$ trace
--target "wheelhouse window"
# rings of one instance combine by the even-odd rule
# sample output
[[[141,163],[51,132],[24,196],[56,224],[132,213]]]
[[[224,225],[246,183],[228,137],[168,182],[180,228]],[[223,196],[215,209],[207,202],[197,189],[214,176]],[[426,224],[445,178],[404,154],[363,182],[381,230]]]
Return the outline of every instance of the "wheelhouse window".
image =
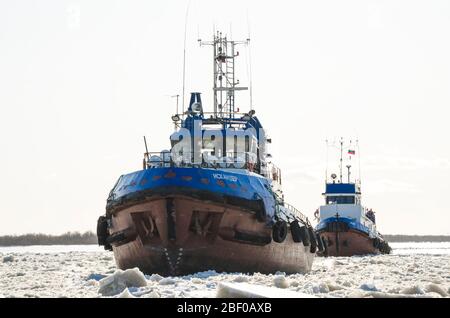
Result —
[[[326,199],[326,204],[355,204],[355,197],[353,196],[327,196]]]

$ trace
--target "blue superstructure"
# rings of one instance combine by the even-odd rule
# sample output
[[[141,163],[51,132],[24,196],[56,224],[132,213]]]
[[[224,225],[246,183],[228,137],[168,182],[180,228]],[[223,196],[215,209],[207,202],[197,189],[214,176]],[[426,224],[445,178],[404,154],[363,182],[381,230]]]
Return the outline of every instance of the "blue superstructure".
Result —
[[[326,186],[326,194],[345,194],[343,193],[350,194],[356,194],[356,185],[353,183],[327,183]]]
[[[325,200],[325,205],[320,207],[320,215],[319,222],[315,229],[318,231],[323,231],[329,229],[332,224],[339,222],[347,230],[356,230],[366,234],[374,236],[376,233],[373,226],[368,222],[364,209],[361,205],[361,195],[359,183],[345,183],[332,181],[332,183],[326,183],[325,187],[326,191],[323,193]]]

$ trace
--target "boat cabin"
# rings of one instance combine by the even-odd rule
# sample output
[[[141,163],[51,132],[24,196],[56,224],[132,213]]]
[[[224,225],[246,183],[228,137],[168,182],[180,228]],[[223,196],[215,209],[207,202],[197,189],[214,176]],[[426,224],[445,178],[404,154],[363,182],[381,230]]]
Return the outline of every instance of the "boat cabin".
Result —
[[[360,185],[355,183],[341,183],[333,182],[331,183],[326,183],[326,190],[323,194],[325,201],[325,205],[322,205],[319,209],[319,217],[321,220],[332,217],[345,217],[355,219],[359,219],[365,216],[364,209],[361,204],[361,198]]]
[[[353,183],[326,183],[326,190],[323,194],[325,198],[325,205],[334,204],[360,204],[360,197],[359,186],[357,189],[357,185]]]

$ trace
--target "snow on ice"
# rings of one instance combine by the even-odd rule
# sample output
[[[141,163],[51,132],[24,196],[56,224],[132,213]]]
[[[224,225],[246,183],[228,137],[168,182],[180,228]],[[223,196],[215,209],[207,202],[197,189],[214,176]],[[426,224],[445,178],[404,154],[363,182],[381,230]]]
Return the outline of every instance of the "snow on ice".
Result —
[[[17,248],[0,248],[0,297],[112,297],[129,298],[133,297],[150,298],[189,297],[286,297],[450,297],[450,243],[447,250],[442,248],[442,242],[440,247],[432,246],[430,250],[437,251],[432,253],[417,252],[414,246],[404,250],[394,249],[394,254],[373,256],[316,258],[311,273],[287,275],[283,273],[276,273],[272,275],[236,273],[218,273],[213,270],[179,277],[163,277],[157,274],[145,275],[136,268],[123,271],[116,268],[112,253],[91,247],[84,249],[80,247],[73,249],[69,246],[57,248],[29,247],[25,249]]]
[[[113,274],[100,280],[99,283],[99,290],[98,292],[104,296],[112,296],[122,292],[125,290],[128,291],[128,287],[142,287],[147,286],[147,281],[143,273],[137,268],[129,269],[124,271],[119,269]]]

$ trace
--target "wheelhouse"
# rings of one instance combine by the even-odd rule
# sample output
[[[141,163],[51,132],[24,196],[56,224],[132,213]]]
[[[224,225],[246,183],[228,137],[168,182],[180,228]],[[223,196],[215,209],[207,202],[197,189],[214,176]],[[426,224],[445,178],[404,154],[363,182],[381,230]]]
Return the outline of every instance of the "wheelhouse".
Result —
[[[360,194],[361,194],[359,185],[354,183],[326,183],[326,190],[323,194],[325,198],[325,205],[338,204],[346,204],[350,205],[361,204]]]

